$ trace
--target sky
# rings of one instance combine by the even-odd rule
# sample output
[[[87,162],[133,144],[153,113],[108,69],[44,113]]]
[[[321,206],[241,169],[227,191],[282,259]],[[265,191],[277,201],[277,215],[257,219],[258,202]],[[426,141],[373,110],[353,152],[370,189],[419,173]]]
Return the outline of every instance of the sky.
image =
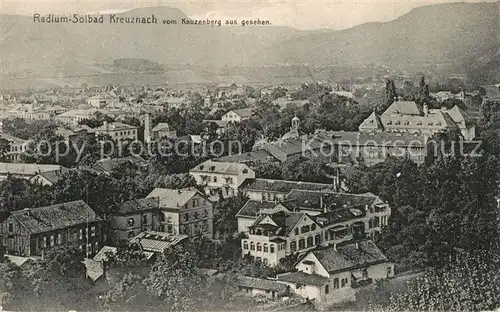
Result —
[[[34,13],[45,14],[89,13],[98,12],[104,13],[117,12],[143,7],[158,6],[168,6],[178,8],[192,18],[231,19],[258,19],[269,20],[274,25],[289,26],[300,29],[318,29],[322,28],[337,29],[343,29],[369,22],[383,22],[393,20],[419,6],[432,4],[457,2],[457,0],[427,0],[423,1],[391,0],[338,1],[334,0],[218,0],[188,0],[184,1],[174,0],[110,0],[106,1],[100,0],[0,0],[0,13],[7,14],[34,15]],[[476,0],[467,2],[485,2]]]

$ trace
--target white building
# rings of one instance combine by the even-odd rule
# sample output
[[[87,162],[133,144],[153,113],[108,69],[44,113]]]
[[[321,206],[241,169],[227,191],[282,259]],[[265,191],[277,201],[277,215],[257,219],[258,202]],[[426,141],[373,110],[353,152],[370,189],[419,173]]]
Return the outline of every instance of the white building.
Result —
[[[119,142],[127,140],[136,141],[138,137],[138,128],[130,125],[119,122],[115,122],[109,123],[105,122],[102,126],[95,129],[96,135],[102,134],[103,135],[107,135],[111,137],[115,141]]]
[[[198,185],[205,186],[208,194],[211,195],[215,195],[220,191],[222,191],[223,196],[230,197],[236,195],[239,187],[246,179],[255,179],[255,172],[246,165],[240,163],[218,162],[208,160],[198,165],[190,170],[190,174],[194,177]]]
[[[317,309],[324,309],[334,304],[349,301],[355,301],[356,288],[373,284],[378,280],[394,277],[394,266],[371,240],[364,240],[337,246],[331,246],[327,248],[310,251],[295,265],[297,272],[278,275],[277,281],[285,284],[298,296],[308,299],[313,300]]]
[[[244,109],[232,110],[223,115],[221,119],[222,121],[231,122],[240,122],[247,119],[251,118],[253,113],[252,109],[248,108]]]

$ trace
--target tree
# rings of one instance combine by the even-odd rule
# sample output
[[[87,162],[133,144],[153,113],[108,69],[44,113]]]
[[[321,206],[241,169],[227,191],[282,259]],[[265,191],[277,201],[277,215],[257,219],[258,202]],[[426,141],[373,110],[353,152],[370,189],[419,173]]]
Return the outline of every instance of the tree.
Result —
[[[165,257],[160,259],[155,262],[149,274],[143,282],[149,292],[155,297],[162,301],[166,309],[177,311],[190,311],[203,305],[201,301],[202,295],[206,290],[206,286],[204,276],[199,273],[196,266],[196,261],[189,252],[184,251],[181,247],[174,246],[165,251]]]
[[[9,162],[10,158],[9,157],[9,153],[11,148],[10,143],[9,141],[3,138],[0,138],[0,162]]]
[[[424,275],[409,283],[407,290],[403,293],[393,296],[390,301],[389,310],[400,311],[430,311],[435,310],[464,311],[495,310],[500,304],[500,262],[497,254],[490,252],[479,252],[477,253],[459,253],[454,260],[443,267],[428,269]]]
[[[311,160],[303,158],[295,158],[286,161],[283,165],[283,179],[288,180],[308,182],[327,183],[332,181],[325,176],[324,167],[324,163],[320,162],[316,160]]]
[[[281,179],[283,175],[282,169],[281,165],[275,162],[269,161],[262,161],[253,166],[252,168],[255,172],[256,177],[260,178],[271,179]]]
[[[214,214],[213,218],[214,226],[214,231],[220,235],[227,236],[231,236],[237,232],[237,222],[235,217],[237,213],[249,199],[240,193],[236,196],[220,200],[213,205],[213,210]]]

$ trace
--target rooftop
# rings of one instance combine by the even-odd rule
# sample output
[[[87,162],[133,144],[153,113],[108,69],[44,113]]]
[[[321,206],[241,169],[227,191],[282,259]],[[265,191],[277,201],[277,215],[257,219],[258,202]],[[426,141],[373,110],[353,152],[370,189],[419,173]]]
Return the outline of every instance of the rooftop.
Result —
[[[239,286],[249,288],[265,290],[273,291],[278,292],[285,292],[287,288],[287,286],[281,283],[270,280],[245,276],[242,276],[238,277],[238,282]]]
[[[314,183],[309,182],[293,181],[283,180],[263,179],[257,178],[255,179],[248,179],[242,184],[241,189],[246,190],[270,191],[288,194],[290,192],[295,189],[298,190],[309,190],[313,191],[332,190],[334,189],[334,185],[330,184]]]
[[[158,200],[155,198],[144,198],[140,199],[135,199],[127,201],[121,204],[116,212],[119,214],[131,214],[139,212],[152,210],[158,208]]]
[[[241,173],[245,170],[250,171],[250,170],[245,164],[229,162],[219,162],[208,160],[198,165],[190,170],[192,172],[198,172],[215,173],[228,174],[237,175]]]
[[[176,245],[189,237],[186,235],[174,235],[163,232],[147,231],[139,234],[128,242],[132,244],[136,243],[140,245],[143,250],[147,251],[163,253],[167,249],[171,247]]]
[[[328,282],[330,280],[326,277],[315,274],[309,274],[302,272],[298,272],[288,273],[281,275],[278,276],[276,280],[292,283],[303,285],[306,285],[321,286]]]
[[[35,164],[15,163],[0,163],[0,174],[6,174],[11,173],[9,174],[26,175],[34,175],[41,172],[57,170],[62,170],[64,167],[57,165]]]
[[[103,219],[99,216],[82,200],[70,202],[49,206],[34,208],[29,208],[13,212],[12,212],[11,216],[16,220],[31,234],[43,233],[46,232],[71,227],[89,222],[102,221]]]
[[[155,188],[151,193],[147,195],[147,198],[158,198],[160,204],[160,208],[180,209],[182,207],[192,198],[197,194],[202,195],[196,188],[192,187],[191,188],[177,189]]]

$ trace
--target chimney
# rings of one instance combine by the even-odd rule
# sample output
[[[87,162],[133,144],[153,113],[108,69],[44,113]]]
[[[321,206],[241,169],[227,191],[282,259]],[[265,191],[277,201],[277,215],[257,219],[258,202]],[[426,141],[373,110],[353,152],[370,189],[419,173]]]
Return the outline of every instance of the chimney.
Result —
[[[429,110],[428,111],[428,106],[429,105],[425,104],[423,106],[423,112],[424,116],[428,116]]]
[[[150,143],[151,141],[151,137],[150,133],[151,129],[150,120],[150,116],[147,112],[145,115],[144,126],[144,142],[146,143]]]

